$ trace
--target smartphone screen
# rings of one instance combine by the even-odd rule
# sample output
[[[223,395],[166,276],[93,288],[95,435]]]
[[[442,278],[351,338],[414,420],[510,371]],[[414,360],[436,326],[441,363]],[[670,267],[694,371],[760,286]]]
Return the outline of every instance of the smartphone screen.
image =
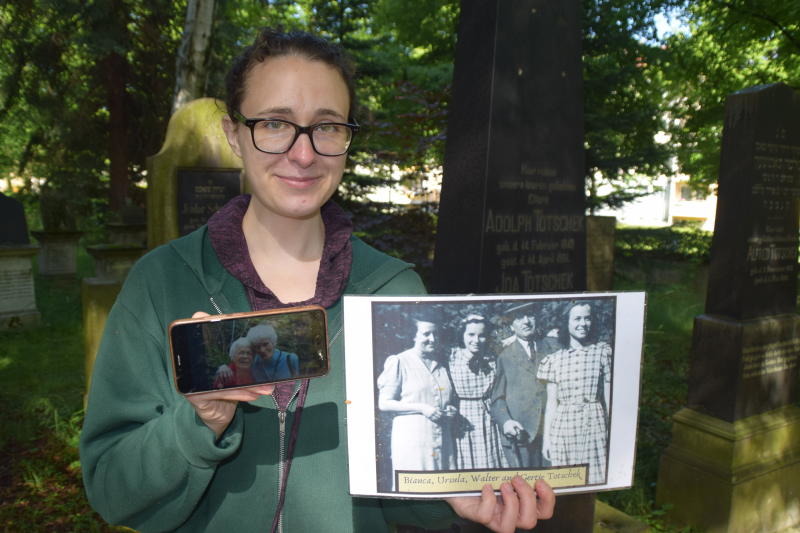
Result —
[[[173,367],[177,389],[182,395],[225,389],[239,388],[266,383],[323,376],[329,368],[326,314],[324,308],[316,306],[305,307],[177,320],[170,325],[169,334]]]

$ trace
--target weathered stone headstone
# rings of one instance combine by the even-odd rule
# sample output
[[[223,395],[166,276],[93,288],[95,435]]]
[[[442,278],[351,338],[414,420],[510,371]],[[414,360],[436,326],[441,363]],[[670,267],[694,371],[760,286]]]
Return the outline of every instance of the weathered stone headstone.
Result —
[[[178,226],[180,235],[185,235],[205,224],[209,217],[231,199],[241,193],[241,169],[177,169],[178,185]]]
[[[225,113],[225,103],[211,98],[201,98],[193,101],[179,109],[170,119],[164,144],[159,152],[148,160],[147,222],[148,247],[152,248],[175,238],[203,224],[214,210],[241,191],[241,185],[234,189],[231,185],[233,175],[241,183],[240,177],[241,161],[230,149],[221,126],[221,120]],[[200,172],[205,180],[198,183],[196,178]]]
[[[584,178],[580,3],[574,0],[557,2],[542,0],[513,1],[498,0],[480,2],[462,1],[447,138],[432,287],[434,293],[536,293],[586,290]],[[554,519],[540,523],[536,531],[592,531],[594,498],[592,494],[561,496]]]
[[[38,256],[38,270],[41,275],[53,277],[71,277],[76,275],[77,271],[78,243],[82,235],[81,231],[55,231],[35,230],[30,232],[40,244],[40,248]]]
[[[36,306],[33,272],[33,257],[38,253],[38,247],[33,245],[0,245],[0,330],[14,329],[39,324],[40,314]]]
[[[587,216],[586,221],[587,279],[587,291],[607,291],[613,289],[614,267],[614,250],[616,227],[616,217],[610,216]]]
[[[21,203],[0,193],[0,330],[14,329],[38,324],[40,316],[36,306],[33,272],[33,257],[38,253],[38,247],[30,244],[24,210]]]
[[[800,411],[798,407],[798,365],[800,361],[800,316],[796,315],[798,263],[798,217],[800,213],[800,94],[783,84],[754,87],[728,96],[724,126],[715,230],[712,245],[706,313],[695,318],[687,408],[674,415],[673,440],[662,458],[658,495],[659,501],[674,504],[671,519],[720,531],[779,531],[800,525]]]
[[[180,108],[170,119],[164,143],[160,151],[148,159],[147,220],[147,247],[153,248],[200,227],[216,209],[241,192],[241,161],[230,149],[221,126],[221,120],[225,113],[225,103],[211,98],[202,98],[193,101]],[[140,242],[138,221],[130,214],[108,228],[112,243],[88,248],[95,261],[95,276],[82,281],[82,296],[87,385],[88,389],[96,353],[107,317],[130,267],[145,250]]]

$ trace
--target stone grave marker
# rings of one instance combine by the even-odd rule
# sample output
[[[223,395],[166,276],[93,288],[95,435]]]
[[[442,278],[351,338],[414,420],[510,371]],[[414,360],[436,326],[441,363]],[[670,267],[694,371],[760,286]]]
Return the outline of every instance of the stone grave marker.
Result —
[[[798,364],[800,360],[800,316],[796,314],[798,265],[798,218],[800,214],[800,93],[783,84],[749,88],[728,96],[723,134],[716,221],[712,243],[706,313],[695,318],[689,381],[688,407],[675,414],[672,443],[663,456],[659,480],[658,501],[676,504],[670,515],[674,521],[725,531],[777,531],[800,526],[800,410],[798,406]]]
[[[578,2],[527,1],[463,3],[462,8],[447,139],[433,278],[434,292],[533,293],[584,290],[586,281],[581,48]]]
[[[0,331],[35,325],[39,323],[40,315],[36,306],[33,272],[33,257],[38,253],[38,247],[30,243],[23,205],[16,200],[0,193]]]
[[[165,141],[159,153],[148,159],[149,175],[147,197],[147,243],[149,248],[165,243],[202,225],[213,212],[242,191],[241,178],[241,161],[230,149],[221,126],[221,120],[225,113],[225,106],[222,101],[210,98],[202,98],[193,101],[179,109],[170,119]]]
[[[23,207],[21,203],[15,199],[0,193],[0,245],[27,245],[31,243],[28,234],[28,230]]]
[[[586,269],[580,3],[574,0],[555,2],[541,0],[495,1],[477,2],[462,1],[448,127],[432,286],[433,293],[530,293],[580,291],[586,289]],[[591,531],[594,514],[593,494],[560,496],[554,519],[538,524],[537,531]]]
[[[38,270],[41,275],[52,277],[74,277],[77,272],[77,262],[79,241],[83,233],[79,231],[60,230],[56,231],[35,230],[30,232],[41,245],[38,257]]]
[[[178,230],[180,235],[185,235],[205,224],[209,217],[231,199],[241,193],[241,169],[186,169],[178,168],[177,172],[178,186]]]
[[[225,106],[222,101],[211,98],[201,98],[192,101],[175,112],[169,122],[164,143],[160,151],[148,159],[148,181],[146,219],[147,225],[147,247],[153,248],[187,233],[203,225],[214,211],[241,192],[241,161],[230,149],[221,126],[221,120],[225,113]],[[82,281],[82,296],[84,330],[85,364],[88,388],[96,353],[108,314],[131,266],[145,251],[138,238],[138,221],[129,216],[127,220],[123,216],[120,224],[108,228],[113,241],[109,244],[92,246],[88,250],[95,260],[95,276]]]

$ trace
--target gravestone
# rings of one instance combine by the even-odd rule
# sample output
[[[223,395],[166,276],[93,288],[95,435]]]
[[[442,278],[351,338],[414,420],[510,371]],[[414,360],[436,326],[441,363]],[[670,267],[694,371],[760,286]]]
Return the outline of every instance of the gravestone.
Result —
[[[23,205],[15,199],[0,193],[0,245],[26,245],[30,244],[27,225]]]
[[[40,244],[38,256],[38,270],[40,275],[51,277],[75,277],[77,270],[78,244],[83,232],[64,230],[51,231],[43,230],[35,230],[30,232]]]
[[[202,98],[193,101],[179,109],[170,119],[164,144],[159,152],[148,159],[147,224],[147,244],[150,249],[189,232],[205,223],[209,216],[230,199],[241,193],[241,161],[230,148],[221,126],[221,120],[225,113],[225,103],[211,98]]]
[[[186,169],[179,168],[177,171],[178,185],[178,230],[180,235],[185,235],[205,224],[209,217],[231,199],[241,193],[241,169]]]
[[[201,98],[187,104],[174,113],[169,122],[164,143],[160,151],[148,159],[147,220],[147,247],[153,248],[187,233],[203,225],[214,211],[241,192],[241,161],[229,147],[221,125],[225,110],[224,102],[211,98]],[[139,241],[137,221],[123,217],[122,227],[112,226],[108,228],[113,243],[90,247],[88,251],[95,260],[95,276],[82,282],[82,298],[84,329],[85,364],[88,388],[96,353],[107,317],[130,267],[145,250]]]
[[[616,217],[612,216],[586,216],[587,291],[608,291],[613,289],[614,267],[614,251],[616,228]]]
[[[0,331],[36,325],[39,323],[40,315],[36,307],[33,271],[33,257],[38,253],[38,247],[30,244],[24,210],[21,203],[0,193]]]
[[[513,1],[509,2],[462,2],[462,7],[450,110],[432,287],[435,292],[530,293],[583,290],[586,280],[581,47],[578,2]]]
[[[476,2],[462,1],[455,61],[452,98],[450,106],[432,285],[433,293],[530,293],[580,291],[586,289],[586,272],[580,3],[575,0],[556,2],[544,0],[494,1]],[[592,531],[595,498],[593,494],[559,496],[555,518],[539,523],[537,531]]]
[[[662,458],[658,495],[659,501],[676,504],[670,514],[674,521],[725,531],[777,531],[800,526],[800,412],[798,406],[798,364],[800,360],[800,316],[796,315],[798,264],[798,217],[800,213],[800,94],[781,83],[742,90],[728,97],[723,135],[715,231],[713,237],[705,314],[695,318],[689,383],[688,406],[674,416],[673,441]]]

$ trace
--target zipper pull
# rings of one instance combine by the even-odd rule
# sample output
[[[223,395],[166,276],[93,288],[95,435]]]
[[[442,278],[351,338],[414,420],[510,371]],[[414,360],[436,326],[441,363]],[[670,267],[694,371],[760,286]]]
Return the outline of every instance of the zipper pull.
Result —
[[[278,410],[278,415],[280,427],[281,436],[285,433],[286,411],[287,410]]]

